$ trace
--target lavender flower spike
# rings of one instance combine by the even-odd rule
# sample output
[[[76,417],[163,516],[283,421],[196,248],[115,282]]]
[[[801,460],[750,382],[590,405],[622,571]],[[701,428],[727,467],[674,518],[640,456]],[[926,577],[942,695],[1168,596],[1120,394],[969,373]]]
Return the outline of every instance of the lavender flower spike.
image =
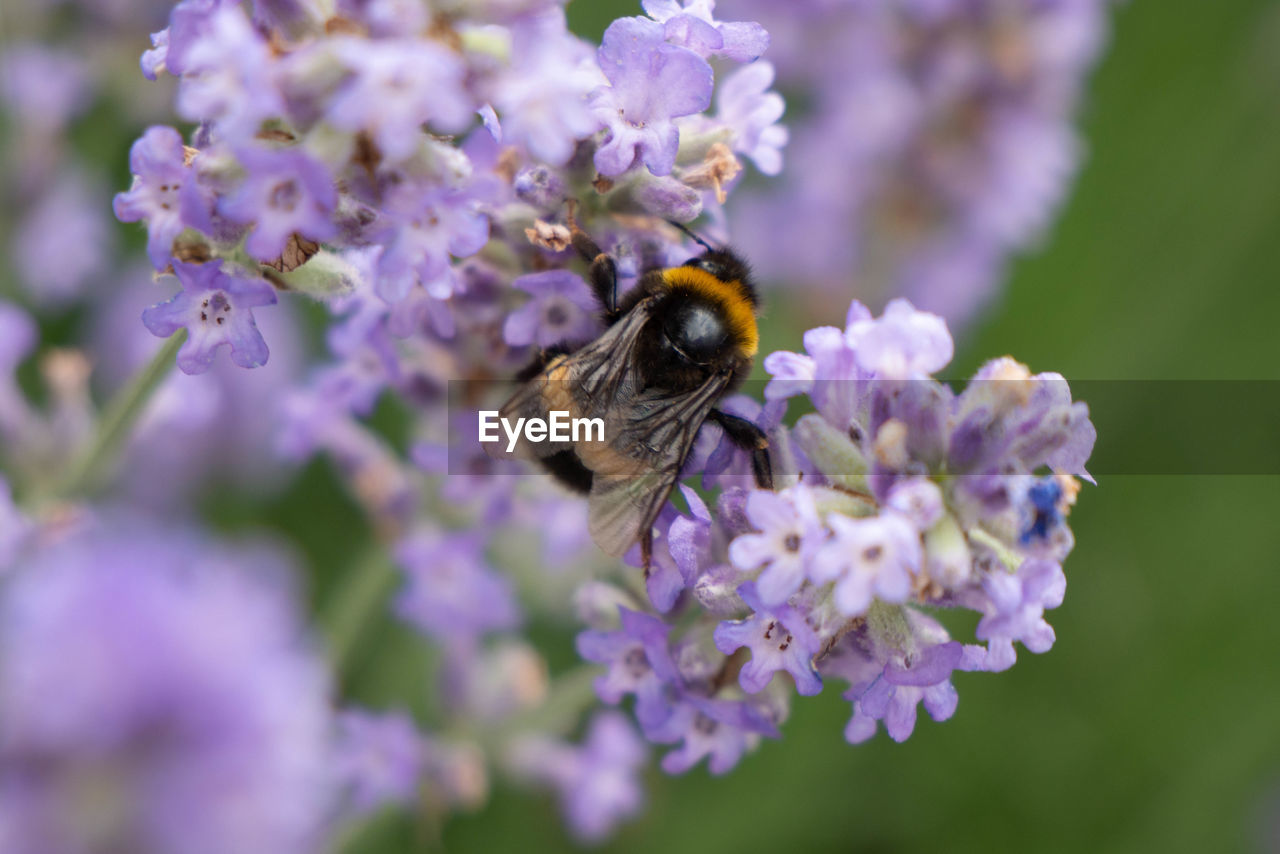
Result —
[[[275,290],[263,280],[235,277],[222,272],[220,262],[215,261],[202,264],[190,264],[174,260],[172,265],[184,290],[168,301],[143,311],[143,324],[157,337],[167,337],[185,327],[191,334],[178,353],[178,366],[186,374],[197,374],[209,370],[218,349],[225,345],[230,347],[232,363],[245,368],[259,367],[268,361],[268,348],[254,321],[252,308],[276,304]]]
[[[161,530],[134,520],[111,518],[24,559],[0,590],[0,849],[48,854],[119,851],[201,854],[306,854],[323,846],[322,826],[331,800],[329,680],[280,574],[284,568],[273,555],[215,548],[194,535]]]

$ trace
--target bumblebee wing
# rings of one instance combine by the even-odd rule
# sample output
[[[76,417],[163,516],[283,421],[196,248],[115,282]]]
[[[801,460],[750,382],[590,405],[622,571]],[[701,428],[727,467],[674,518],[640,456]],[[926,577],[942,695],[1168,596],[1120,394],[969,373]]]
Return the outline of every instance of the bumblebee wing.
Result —
[[[546,369],[519,387],[513,395],[499,411],[499,416],[503,423],[515,425],[521,420],[537,419],[548,420],[550,407],[546,394],[548,385],[547,376],[550,371],[555,370],[570,357],[562,356],[552,360]],[[534,460],[567,449],[573,443],[546,441],[537,443],[526,441],[522,436],[518,438],[512,450],[507,450],[509,438],[504,431],[500,431],[499,441],[484,444],[485,451],[491,457],[497,459],[515,459]]]
[[[565,411],[573,418],[600,418],[607,421],[623,386],[627,384],[632,353],[639,333],[650,316],[651,302],[646,299],[598,338],[570,354],[554,357],[542,371],[520,386],[500,411],[500,417],[514,425],[519,418],[549,420],[550,410]],[[509,454],[504,441],[485,444],[486,451],[491,457],[533,460],[574,448],[574,443],[546,441],[536,443],[520,440]]]
[[[674,393],[649,390],[639,393],[625,405],[627,410],[613,413],[611,421],[626,422],[616,424],[605,452],[613,456],[612,465],[598,458],[591,460],[594,475],[589,500],[589,530],[596,543],[609,554],[619,557],[639,538],[649,533],[678,478],[686,457],[706,416],[730,381],[728,374],[714,376],[692,393]]]
[[[641,535],[651,528],[676,481],[677,474],[656,471],[638,475],[594,475],[589,500],[589,530],[593,540],[606,553],[616,557],[622,556]]]

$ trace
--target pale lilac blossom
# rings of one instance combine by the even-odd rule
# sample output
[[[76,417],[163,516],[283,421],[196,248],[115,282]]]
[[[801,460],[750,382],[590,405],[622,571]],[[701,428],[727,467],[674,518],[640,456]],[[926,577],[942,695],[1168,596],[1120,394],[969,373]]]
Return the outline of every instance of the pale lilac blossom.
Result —
[[[759,532],[746,534],[735,539],[729,549],[729,559],[739,569],[747,571],[763,567],[759,575],[756,589],[761,601],[770,606],[779,605],[800,588],[809,572],[812,559],[828,535],[819,517],[811,491],[802,483],[777,493],[760,490],[752,492],[747,500],[746,517]]]
[[[234,193],[221,199],[218,205],[219,212],[233,221],[254,225],[246,241],[246,249],[256,260],[267,261],[280,257],[291,235],[296,233],[311,241],[322,242],[334,236],[336,229],[331,219],[337,200],[332,178],[323,164],[297,149],[274,150],[248,147],[238,152],[237,158],[247,171],[247,177]]]
[[[621,18],[609,26],[598,53],[599,66],[610,84],[594,91],[590,100],[596,116],[609,130],[595,157],[596,168],[605,175],[619,175],[641,161],[653,175],[669,175],[675,162],[680,134],[673,119],[704,111],[710,105],[714,75],[709,65],[694,52],[666,43],[662,26],[644,18]]]
[[[738,588],[739,598],[755,612],[748,619],[721,623],[715,628],[714,638],[717,649],[728,656],[744,646],[751,651],[751,658],[741,669],[739,679],[742,689],[750,693],[758,693],[767,687],[776,671],[785,671],[793,678],[797,693],[803,696],[818,694],[823,685],[811,661],[821,648],[821,642],[799,609],[788,605],[766,607],[758,597],[753,582],[746,582]]]
[[[252,309],[277,303],[275,292],[266,282],[228,274],[222,270],[220,262],[190,264],[175,260],[172,265],[183,290],[168,301],[154,306],[143,312],[143,323],[157,337],[168,337],[185,327],[190,335],[178,353],[178,368],[189,374],[202,373],[210,368],[218,350],[229,346],[231,362],[243,368],[265,365],[269,355],[267,345],[255,323]]]
[[[115,195],[113,206],[116,216],[123,222],[145,221],[148,229],[148,255],[155,269],[163,269],[169,264],[172,242],[184,228],[180,210],[179,191],[191,175],[184,161],[184,143],[178,132],[171,127],[157,126],[148,129],[133,145],[130,151],[130,169],[134,180],[129,191]]]

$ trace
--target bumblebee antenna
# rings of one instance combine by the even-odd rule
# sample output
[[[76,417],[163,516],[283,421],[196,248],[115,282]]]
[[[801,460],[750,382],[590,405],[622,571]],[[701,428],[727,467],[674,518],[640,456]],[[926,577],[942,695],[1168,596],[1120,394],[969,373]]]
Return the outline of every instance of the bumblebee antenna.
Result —
[[[708,251],[718,251],[694,232],[683,224],[668,218],[667,222],[678,229],[701,246]]]

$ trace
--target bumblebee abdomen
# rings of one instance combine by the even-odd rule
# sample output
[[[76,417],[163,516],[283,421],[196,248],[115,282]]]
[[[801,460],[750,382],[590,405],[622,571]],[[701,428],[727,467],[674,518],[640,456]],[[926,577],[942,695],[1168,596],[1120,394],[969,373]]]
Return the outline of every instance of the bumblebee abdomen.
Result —
[[[574,450],[565,450],[542,458],[538,461],[556,480],[569,489],[584,494],[589,494],[593,481],[593,472],[585,466]]]

